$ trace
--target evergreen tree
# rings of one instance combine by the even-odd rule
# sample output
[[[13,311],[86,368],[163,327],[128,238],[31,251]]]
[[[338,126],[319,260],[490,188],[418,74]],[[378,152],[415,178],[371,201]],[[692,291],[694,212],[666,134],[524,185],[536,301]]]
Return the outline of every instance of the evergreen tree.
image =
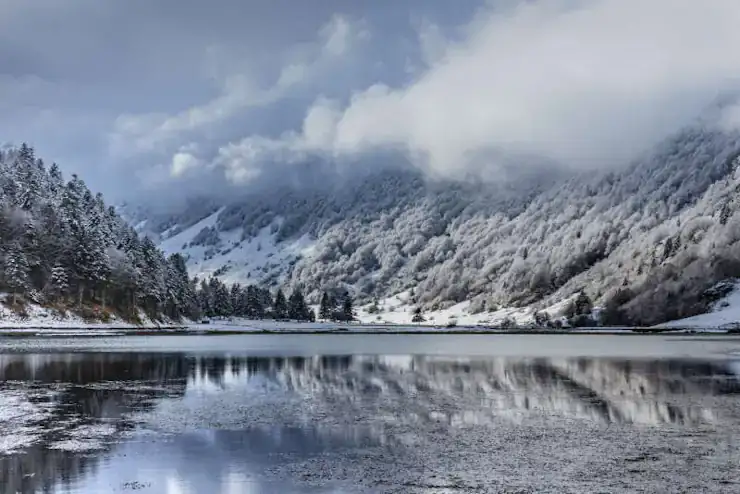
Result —
[[[579,327],[595,326],[596,324],[592,317],[593,304],[588,296],[582,291],[581,291],[573,302],[568,306],[566,313],[567,314],[570,326]]]
[[[231,287],[230,293],[231,311],[231,316],[238,316],[242,314],[241,306],[242,302],[242,289],[240,283],[234,283]]]
[[[260,304],[260,309],[265,316],[269,309],[270,310],[274,308],[274,300],[271,293],[267,288],[261,288],[257,289],[257,293]]]
[[[354,321],[356,318],[354,311],[352,298],[348,292],[344,298],[342,307],[341,316],[341,321]]]
[[[144,307],[153,315],[160,312],[165,296],[166,287],[165,284],[165,277],[164,260],[161,254],[151,240],[146,236],[140,245],[139,268],[140,275],[137,290],[141,298],[144,303]]]
[[[412,322],[415,323],[420,323],[425,322],[425,318],[423,315],[421,307],[417,306],[414,311],[414,314],[412,318]]]
[[[174,253],[168,259],[168,270],[166,279],[168,307],[168,315],[174,319],[179,319],[184,316],[191,318],[197,318],[200,312],[188,274],[184,257],[178,253]]]
[[[215,317],[213,298],[209,284],[203,279],[200,284],[200,289],[197,294],[198,303],[201,310],[204,316],[209,317]]]
[[[203,292],[208,300],[196,298],[196,286],[188,277],[184,259],[179,254],[166,259],[161,251],[148,238],[140,239],[134,230],[116,214],[115,208],[107,207],[101,194],[93,194],[76,174],[65,184],[60,168],[55,163],[47,170],[42,160],[35,157],[33,148],[24,143],[20,148],[0,151],[0,248],[2,252],[2,288],[17,294],[39,291],[58,301],[66,302],[67,296],[74,294],[73,300],[79,308],[90,303],[112,304],[112,308],[125,316],[137,317],[137,309],[145,309],[153,318],[166,314],[173,318],[200,313],[200,305],[209,306],[210,291]]]
[[[574,302],[575,315],[590,315],[593,309],[593,305],[589,297],[584,293],[586,292],[581,291]]]
[[[213,306],[214,314],[218,317],[228,317],[232,315],[233,308],[232,310],[230,294],[228,288],[216,277],[212,278],[209,284],[213,295]]]
[[[309,314],[309,309],[305,301],[302,291],[297,287],[291,294],[288,303],[288,317],[291,319],[301,321],[308,321],[310,317]]]
[[[50,279],[50,293],[55,299],[59,299],[65,297],[69,288],[69,279],[65,268],[60,265],[52,267]]]
[[[283,293],[281,289],[278,289],[275,298],[273,309],[273,314],[276,320],[285,319],[289,318],[287,302]]]
[[[334,307],[332,306],[330,298],[327,292],[323,292],[320,303],[319,316],[321,319],[328,320],[332,319],[334,310]]]
[[[14,242],[8,249],[5,255],[4,264],[4,279],[5,283],[11,291],[13,296],[13,303],[16,304],[18,294],[26,293],[29,289],[28,266],[25,254],[20,245]]]
[[[266,312],[266,308],[264,304],[264,297],[261,290],[251,284],[247,289],[246,293],[246,316],[253,319],[261,319],[265,317]]]

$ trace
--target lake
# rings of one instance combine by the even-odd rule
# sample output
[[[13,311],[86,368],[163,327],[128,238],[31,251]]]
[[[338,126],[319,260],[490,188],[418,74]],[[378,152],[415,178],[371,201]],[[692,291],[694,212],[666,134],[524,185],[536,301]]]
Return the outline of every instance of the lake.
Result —
[[[739,492],[740,484],[740,338],[728,336],[632,335],[175,335],[99,337],[0,337],[0,492],[291,493],[662,492]]]

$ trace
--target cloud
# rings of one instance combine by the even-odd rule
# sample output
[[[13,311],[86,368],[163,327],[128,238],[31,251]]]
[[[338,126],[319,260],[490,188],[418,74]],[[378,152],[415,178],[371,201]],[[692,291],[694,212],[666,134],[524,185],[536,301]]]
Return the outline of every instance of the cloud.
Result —
[[[722,92],[738,88],[740,59],[732,55],[732,47],[740,46],[740,3],[735,0],[591,0],[541,0],[485,6],[456,40],[445,38],[431,25],[422,26],[420,43],[427,66],[409,83],[398,86],[378,83],[356,92],[345,105],[320,98],[308,109],[301,129],[272,138],[251,135],[229,150],[230,161],[219,158],[233,169],[248,166],[254,171],[276,159],[295,161],[305,152],[337,160],[387,149],[401,151],[430,173],[454,176],[485,165],[494,176],[499,160],[519,156],[537,156],[572,167],[593,168],[619,165],[693,119]]]
[[[452,177],[483,174],[494,179],[511,167],[537,171],[544,162],[588,169],[620,165],[698,115],[719,95],[738,88],[740,61],[731,51],[740,44],[740,3],[735,0],[429,0],[361,3],[333,0],[318,2],[221,0],[218,10],[206,8],[198,0],[163,0],[148,2],[21,0],[0,0],[0,141],[30,141],[47,161],[58,160],[67,173],[79,172],[93,187],[120,198],[140,188],[160,200],[157,187],[174,195],[223,184],[260,184],[269,179],[305,179],[309,170],[339,171],[348,175],[379,163],[410,162],[430,174]],[[717,117],[726,128],[740,128],[740,110],[729,105]]]
[[[200,161],[196,156],[185,150],[180,150],[173,156],[170,168],[172,176],[179,177],[191,170],[199,167]]]
[[[416,55],[409,19],[428,18],[443,25],[459,23],[481,0],[417,0],[361,3],[333,0],[317,2],[220,0],[218,9],[206,7],[200,0],[159,0],[155,2],[118,2],[107,0],[36,0],[0,0],[0,142],[28,142],[36,146],[39,156],[58,161],[67,174],[77,172],[95,189],[104,192],[111,200],[126,199],[138,192],[161,199],[163,194],[151,194],[157,187],[171,195],[225,181],[222,168],[214,172],[209,165],[229,143],[238,144],[244,136],[254,135],[271,141],[298,132],[308,105],[324,96],[344,102],[349,94],[378,80],[393,85],[404,79],[403,61]],[[180,148],[191,142],[199,144],[184,168]]]
[[[191,139],[192,135],[233,118],[252,108],[268,106],[279,101],[298,86],[309,84],[349,52],[355,42],[367,37],[367,32],[360,23],[355,23],[342,16],[335,15],[319,30],[317,40],[302,47],[300,54],[289,60],[280,70],[274,82],[267,87],[261,87],[250,73],[237,73],[225,76],[219,82],[220,88],[216,97],[202,104],[192,106],[173,115],[158,113],[136,114],[125,114],[118,117],[111,138],[111,153],[116,154],[134,154],[165,150],[178,140]]]
[[[364,37],[368,36],[367,31],[363,30],[356,34],[352,32],[356,29],[345,17],[338,15],[334,15],[330,21],[326,25],[321,28],[320,33],[323,43],[322,52],[327,55],[332,56],[339,56],[343,55],[349,51],[353,36]]]

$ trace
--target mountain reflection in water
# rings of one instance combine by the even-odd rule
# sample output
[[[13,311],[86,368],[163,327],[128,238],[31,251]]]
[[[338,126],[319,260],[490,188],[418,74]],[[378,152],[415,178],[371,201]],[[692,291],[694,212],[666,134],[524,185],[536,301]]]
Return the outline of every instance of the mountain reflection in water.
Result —
[[[80,354],[0,355],[0,493],[51,491],[65,485],[71,488],[85,478],[95,478],[97,468],[107,468],[105,477],[111,482],[110,456],[115,452],[158,462],[183,456],[179,466],[169,465],[183,476],[182,463],[187,464],[187,475],[197,475],[197,493],[229,478],[245,482],[277,462],[289,462],[337,451],[351,452],[376,447],[400,449],[415,445],[415,431],[428,427],[458,428],[507,421],[576,419],[606,424],[634,424],[638,426],[696,427],[730,420],[713,408],[712,397],[740,393],[740,384],[731,366],[719,361],[674,360],[473,358],[463,359],[420,356],[344,356],[284,357],[198,356],[179,354],[84,353]],[[167,442],[138,442],[133,440],[142,431],[173,434]],[[126,483],[123,472],[137,472],[137,464],[131,459],[115,465],[122,484],[98,488],[119,488]],[[210,452],[195,465],[182,455],[205,448]],[[243,469],[245,460],[253,470]]]

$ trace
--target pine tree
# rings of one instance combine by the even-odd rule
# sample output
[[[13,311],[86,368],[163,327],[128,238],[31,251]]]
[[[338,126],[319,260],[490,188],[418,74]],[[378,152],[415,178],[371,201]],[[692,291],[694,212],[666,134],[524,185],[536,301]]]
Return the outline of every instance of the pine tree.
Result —
[[[591,316],[593,308],[593,305],[589,297],[582,290],[573,302],[569,306],[566,311],[570,325],[576,327],[594,326],[596,323]]]
[[[246,311],[247,317],[254,319],[261,319],[265,317],[266,309],[264,296],[260,289],[252,285],[247,288]]]
[[[330,297],[327,292],[323,292],[322,297],[320,302],[319,317],[324,320],[328,320],[332,319],[334,308],[331,303]]]
[[[48,173],[49,175],[49,190],[52,196],[52,200],[56,199],[56,198],[61,192],[64,186],[64,182],[63,175],[59,167],[56,163],[52,163]]]
[[[589,297],[582,290],[578,295],[574,303],[576,315],[590,315],[593,309],[593,305]]]
[[[302,292],[298,287],[291,294],[288,303],[288,317],[291,319],[301,321],[309,321],[309,310]]]
[[[173,253],[167,260],[167,268],[165,282],[167,294],[166,298],[167,302],[167,312],[170,317],[174,319],[179,319],[184,316],[195,318],[199,312],[188,274],[184,257],[178,253]]]
[[[288,318],[288,309],[287,302],[283,293],[281,289],[278,289],[275,299],[273,310],[274,317],[279,320]]]
[[[4,263],[4,279],[5,283],[11,291],[13,296],[13,303],[16,304],[18,294],[26,293],[29,289],[28,264],[25,255],[20,245],[13,243],[6,252]]]
[[[354,312],[353,303],[352,299],[349,293],[344,296],[343,304],[341,314],[341,321],[353,321],[357,318]]]
[[[263,314],[267,312],[274,307],[274,300],[271,293],[269,289],[263,288],[258,288],[257,293],[260,303]]]
[[[0,247],[3,251],[2,281],[8,291],[13,290],[16,294],[40,291],[59,301],[74,293],[78,307],[87,302],[113,303],[115,310],[135,317],[137,308],[143,308],[156,318],[165,313],[175,317],[188,313],[198,313],[200,301],[196,300],[193,282],[189,280],[183,259],[166,259],[160,250],[148,239],[139,240],[137,233],[117,215],[115,208],[107,207],[101,194],[93,194],[76,174],[66,184],[59,168],[55,163],[47,170],[42,160],[35,157],[33,148],[24,143],[20,148],[0,151]]]
[[[197,294],[198,296],[198,303],[201,310],[206,317],[215,317],[213,298],[209,284],[203,279],[200,284],[200,289]]]
[[[65,268],[60,265],[52,267],[50,278],[50,292],[56,300],[62,298],[66,295],[69,288],[69,278]]]
[[[165,296],[166,287],[165,284],[165,261],[150,238],[145,237],[140,246],[139,259],[139,285],[137,289],[146,307],[151,314],[156,314],[160,312]]]
[[[421,307],[417,306],[414,311],[414,314],[412,318],[412,323],[420,323],[425,322],[425,318],[423,315]]]
[[[229,290],[218,278],[211,278],[210,285],[213,296],[213,308],[214,314],[218,317],[227,317],[231,316],[233,312]]]
[[[239,316],[242,312],[240,308],[242,301],[242,289],[240,283],[234,283],[231,287],[230,293],[231,311],[230,315],[235,316]]]

